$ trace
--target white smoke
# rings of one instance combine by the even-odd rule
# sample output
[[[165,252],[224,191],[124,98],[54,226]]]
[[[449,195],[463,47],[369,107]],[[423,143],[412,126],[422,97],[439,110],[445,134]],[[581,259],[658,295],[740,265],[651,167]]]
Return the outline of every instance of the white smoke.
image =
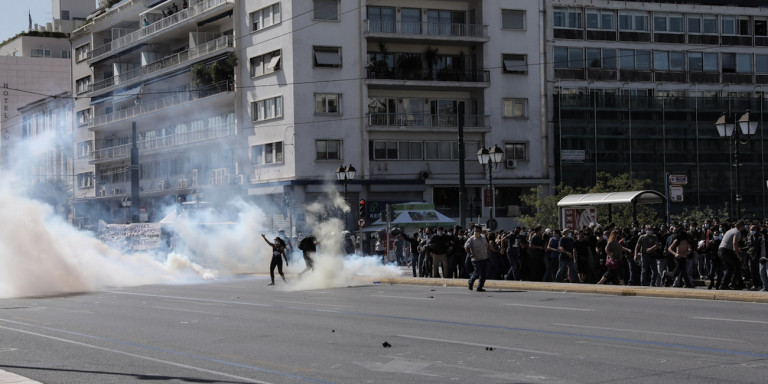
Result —
[[[310,221],[314,235],[318,242],[318,251],[314,256],[314,269],[310,272],[305,273],[302,278],[288,283],[287,290],[304,290],[351,286],[369,284],[378,277],[395,277],[400,275],[399,268],[391,265],[383,265],[378,257],[366,257],[353,254],[346,254],[343,250],[343,222],[335,218],[324,221]],[[334,189],[330,188],[326,191],[329,196],[330,208],[319,203],[308,206],[309,217],[315,217],[320,214],[334,208],[340,209],[344,212],[349,212],[350,208]],[[305,261],[301,260],[299,265],[291,270],[303,270]]]
[[[150,284],[184,284],[248,273],[268,274],[272,250],[261,238],[262,232],[272,239],[267,228],[266,214],[258,205],[239,200],[231,202],[238,215],[234,218],[222,218],[214,209],[209,212],[201,211],[192,221],[179,216],[172,226],[181,241],[169,252],[129,252],[111,248],[100,241],[93,233],[76,229],[49,206],[26,196],[22,185],[28,185],[29,176],[34,174],[37,165],[31,160],[45,154],[54,141],[55,137],[41,136],[33,140],[25,140],[19,146],[19,152],[26,155],[9,157],[22,159],[0,176],[0,298],[76,293]],[[300,257],[287,268],[289,283],[287,289],[313,289],[354,285],[372,281],[379,277],[397,275],[397,268],[380,265],[377,258],[346,255],[342,252],[341,222],[338,218],[314,223],[311,219],[314,215],[334,210],[349,211],[349,206],[334,190],[327,199],[329,206],[314,204],[306,208],[314,234],[321,243],[315,262],[315,269],[298,282],[293,274],[305,268]]]

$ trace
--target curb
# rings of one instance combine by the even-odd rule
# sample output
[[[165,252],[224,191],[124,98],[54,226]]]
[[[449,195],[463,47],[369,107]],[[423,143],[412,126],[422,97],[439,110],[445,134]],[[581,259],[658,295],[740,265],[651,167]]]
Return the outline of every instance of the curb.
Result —
[[[713,300],[761,303],[768,303],[768,293],[749,291],[731,291],[709,290],[685,288],[632,286],[622,286],[587,284],[553,283],[493,280],[486,280],[484,288],[488,289],[509,290],[544,291],[570,293],[598,294],[624,296],[635,296]],[[429,286],[467,287],[467,281],[463,279],[455,279],[411,277],[407,278],[381,278],[377,282],[383,284],[399,284]]]

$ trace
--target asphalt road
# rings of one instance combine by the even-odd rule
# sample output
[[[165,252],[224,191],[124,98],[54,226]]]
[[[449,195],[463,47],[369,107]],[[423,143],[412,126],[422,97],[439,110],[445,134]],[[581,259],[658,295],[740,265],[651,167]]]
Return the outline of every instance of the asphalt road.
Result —
[[[483,293],[470,291],[464,286],[381,284],[307,291],[286,291],[283,286],[268,287],[263,275],[197,285],[149,286],[70,296],[0,300],[0,369],[44,383],[462,383],[765,383],[768,364],[768,304],[757,303],[535,291],[493,288]]]

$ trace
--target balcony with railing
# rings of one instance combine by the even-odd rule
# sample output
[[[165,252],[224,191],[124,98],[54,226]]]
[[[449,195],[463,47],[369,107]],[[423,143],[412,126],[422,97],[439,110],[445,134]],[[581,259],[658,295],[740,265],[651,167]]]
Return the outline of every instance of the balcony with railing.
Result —
[[[488,26],[480,24],[452,23],[440,23],[416,22],[389,20],[366,20],[364,24],[365,32],[366,36],[396,36],[399,38],[441,40],[449,40],[464,39],[468,41],[488,41]]]
[[[448,128],[455,129],[458,125],[458,115],[421,114],[401,113],[370,113],[368,116],[368,126],[378,128],[387,127],[398,128],[402,127],[425,128]],[[490,115],[464,115],[464,126],[467,128],[477,128],[490,129]]]
[[[230,136],[234,134],[235,128],[233,123],[226,123],[207,128],[175,133],[170,135],[141,140],[136,141],[139,149],[143,153],[151,152],[185,145],[196,144],[219,139]],[[111,160],[129,158],[132,144],[126,144],[111,147],[98,149],[90,153],[90,162],[93,163]]]
[[[486,70],[480,70],[476,71],[468,70],[444,69],[426,70],[413,70],[397,68],[385,68],[369,67],[367,70],[367,80],[406,80],[415,81],[438,82],[478,83],[489,83],[482,86],[490,86],[490,71]]]
[[[94,83],[91,87],[90,92],[97,92],[110,90],[116,86],[128,86],[128,82],[148,76],[173,67],[189,63],[199,58],[209,55],[213,55],[227,50],[233,47],[234,41],[234,37],[230,35],[226,35],[193,48],[175,54],[141,67]]]
[[[92,63],[103,58],[107,55],[118,50],[134,45],[144,39],[166,30],[186,21],[214,10],[225,5],[229,5],[233,4],[233,0],[204,0],[178,12],[161,19],[156,22],[129,33],[106,44],[96,48],[92,52],[92,56],[88,63]]]
[[[187,91],[175,93],[169,96],[147,103],[142,103],[135,106],[111,113],[96,115],[88,126],[89,130],[95,130],[96,127],[112,123],[129,119],[133,119],[143,115],[169,109],[224,93],[233,91],[232,83],[225,81],[216,84]]]

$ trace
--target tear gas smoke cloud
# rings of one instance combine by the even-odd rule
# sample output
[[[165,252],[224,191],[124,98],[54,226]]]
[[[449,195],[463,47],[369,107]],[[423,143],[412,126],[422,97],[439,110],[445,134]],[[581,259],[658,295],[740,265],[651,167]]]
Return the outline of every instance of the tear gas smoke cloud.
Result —
[[[9,156],[18,160],[11,169],[0,176],[0,286],[0,298],[73,293],[149,284],[181,284],[199,282],[209,279],[226,278],[236,273],[267,273],[272,251],[259,234],[269,234],[265,212],[258,205],[239,200],[231,203],[237,213],[235,217],[224,217],[215,209],[200,211],[194,220],[181,217],[173,223],[173,229],[183,244],[169,252],[127,252],[111,248],[103,243],[91,232],[78,230],[70,225],[48,205],[27,197],[20,185],[25,185],[28,175],[35,174],[36,165],[33,160],[48,151],[55,137],[42,136],[20,143],[18,153],[27,156]],[[321,243],[315,259],[315,269],[298,282],[289,274],[288,290],[340,287],[369,282],[381,276],[398,275],[397,268],[380,265],[377,258],[342,254],[342,222],[336,219],[313,223],[313,215],[340,209],[348,213],[350,209],[336,191],[329,188],[330,193],[325,205],[318,203],[306,207],[313,232]],[[305,268],[298,249],[286,273],[295,273]],[[367,276],[363,281],[355,276]]]

